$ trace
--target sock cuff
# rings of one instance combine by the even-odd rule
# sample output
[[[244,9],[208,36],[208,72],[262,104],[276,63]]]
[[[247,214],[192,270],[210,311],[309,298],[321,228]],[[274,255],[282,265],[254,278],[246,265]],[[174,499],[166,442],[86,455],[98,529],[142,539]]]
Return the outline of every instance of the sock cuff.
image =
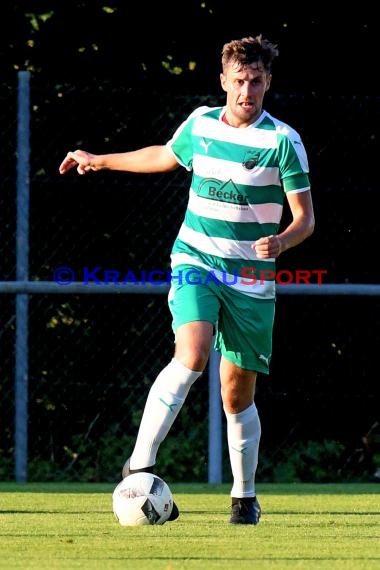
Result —
[[[225,411],[225,414],[228,422],[233,423],[239,423],[244,422],[247,418],[251,418],[254,415],[258,415],[258,412],[255,403],[253,403],[247,408],[241,412],[234,414]]]
[[[195,371],[187,367],[174,357],[173,357],[169,365],[174,369],[178,371],[178,373],[183,374],[185,374],[188,378],[190,382],[194,382],[196,379],[200,377],[203,372],[201,371]]]

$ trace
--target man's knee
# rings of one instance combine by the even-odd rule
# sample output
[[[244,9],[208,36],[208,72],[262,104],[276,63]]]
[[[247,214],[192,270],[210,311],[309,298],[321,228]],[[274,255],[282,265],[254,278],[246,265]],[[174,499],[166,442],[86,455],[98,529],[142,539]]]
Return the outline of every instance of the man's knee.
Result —
[[[175,353],[175,358],[188,368],[195,371],[204,371],[209,357],[209,347],[190,347],[186,346],[181,348],[176,348]]]
[[[176,339],[175,358],[184,365],[192,370],[203,371],[207,364],[211,347],[212,333],[212,324],[203,322],[192,322],[182,326],[176,332]]]
[[[257,372],[244,370],[235,365],[231,365],[222,359],[221,372],[221,394],[224,408],[231,413],[238,413],[249,407],[254,401],[254,397]]]

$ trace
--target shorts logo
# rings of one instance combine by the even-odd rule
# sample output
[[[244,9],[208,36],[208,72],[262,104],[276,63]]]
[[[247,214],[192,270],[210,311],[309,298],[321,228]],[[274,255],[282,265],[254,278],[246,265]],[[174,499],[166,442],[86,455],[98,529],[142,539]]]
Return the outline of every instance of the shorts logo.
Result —
[[[264,356],[266,355],[260,354],[259,356],[259,360],[263,361],[266,365],[269,365],[269,357]]]

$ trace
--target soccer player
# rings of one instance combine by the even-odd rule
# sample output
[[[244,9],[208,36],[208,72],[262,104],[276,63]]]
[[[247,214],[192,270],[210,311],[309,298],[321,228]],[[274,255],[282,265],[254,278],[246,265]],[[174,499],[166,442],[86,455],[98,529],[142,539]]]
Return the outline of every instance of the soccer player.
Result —
[[[150,146],[129,152],[97,155],[81,150],[68,153],[58,169],[62,175],[75,167],[80,175],[105,169],[138,173],[170,172],[181,166],[192,173],[187,210],[171,252],[172,282],[168,298],[175,340],[174,357],[159,374],[149,392],[133,451],[124,466],[122,474],[153,470],[159,446],[166,437],[190,390],[207,365],[212,339],[215,333],[215,349],[221,353],[220,370],[221,394],[227,425],[227,437],[232,476],[230,524],[255,524],[259,522],[261,511],[255,488],[255,476],[258,460],[261,425],[254,398],[257,373],[268,374],[272,351],[272,336],[275,307],[275,258],[310,237],[314,229],[314,215],[310,187],[307,155],[299,133],[263,109],[264,96],[270,87],[272,62],[278,55],[277,46],[260,35],[231,41],[223,46],[220,79],[226,97],[225,106],[196,108],[177,129],[166,144]],[[280,233],[280,224],[285,198],[291,214],[291,222]],[[174,505],[170,521],[179,517],[178,507]]]

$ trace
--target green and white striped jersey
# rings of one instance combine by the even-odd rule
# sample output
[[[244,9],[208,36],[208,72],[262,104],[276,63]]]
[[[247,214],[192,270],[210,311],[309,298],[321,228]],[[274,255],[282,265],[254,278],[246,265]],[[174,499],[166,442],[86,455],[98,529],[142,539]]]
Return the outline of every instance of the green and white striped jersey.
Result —
[[[309,191],[308,161],[304,146],[298,133],[289,126],[264,111],[255,123],[246,128],[233,128],[222,120],[226,108],[202,106],[193,111],[177,129],[167,145],[180,164],[192,173],[188,204],[184,219],[172,249],[171,259],[173,271],[180,264],[191,264],[211,270],[216,278],[244,294],[261,299],[275,298],[275,260],[258,260],[251,246],[260,237],[276,234],[281,220],[285,193]],[[258,280],[244,278],[247,274],[247,267],[251,269],[249,273],[256,276]]]

